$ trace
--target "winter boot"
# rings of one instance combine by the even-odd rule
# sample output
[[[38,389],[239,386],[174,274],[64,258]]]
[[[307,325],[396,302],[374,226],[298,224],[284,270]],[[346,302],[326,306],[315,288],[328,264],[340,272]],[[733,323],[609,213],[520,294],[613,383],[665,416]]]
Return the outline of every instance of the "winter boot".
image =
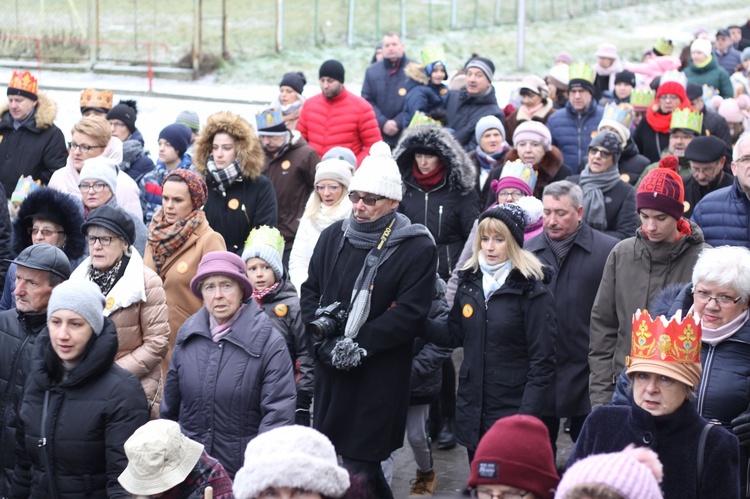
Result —
[[[412,485],[410,492],[410,497],[432,496],[434,494],[437,484],[437,480],[434,468],[431,472],[423,472],[417,471],[416,478],[409,481]]]
[[[438,435],[437,444],[438,449],[443,450],[448,450],[454,448],[456,444],[454,429],[455,422],[455,418],[443,418],[443,419],[440,431]]]

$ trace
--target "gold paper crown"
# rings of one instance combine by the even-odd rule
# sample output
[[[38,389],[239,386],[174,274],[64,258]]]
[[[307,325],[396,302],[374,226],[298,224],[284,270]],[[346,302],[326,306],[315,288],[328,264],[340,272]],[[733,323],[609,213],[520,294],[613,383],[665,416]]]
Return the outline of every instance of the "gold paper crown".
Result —
[[[655,92],[650,89],[635,89],[631,94],[630,99],[630,103],[635,109],[642,108],[644,109],[649,107],[653,103],[655,99]]]
[[[285,242],[283,237],[278,229],[264,225],[252,230],[249,234],[244,246],[245,250],[251,246],[262,245],[266,245],[271,247],[281,255],[283,254]]]
[[[630,128],[633,120],[633,112],[629,109],[623,109],[618,104],[610,103],[605,106],[602,120],[610,120],[615,121],[621,124],[626,128]]]
[[[440,61],[445,65],[446,57],[444,49],[442,45],[438,45],[434,46],[427,46],[421,51],[420,56],[422,67],[425,67],[434,62]]]
[[[625,364],[629,367],[633,359],[638,359],[685,364],[700,363],[701,342],[702,330],[699,317],[689,314],[683,319],[680,311],[669,320],[663,316],[651,317],[647,310],[639,310],[633,315],[631,353]]]
[[[408,127],[409,128],[416,128],[414,127],[429,125],[442,126],[442,123],[426,115],[420,111],[416,111]]]
[[[702,132],[703,116],[700,112],[687,108],[673,110],[670,125],[670,129],[687,129],[693,131],[700,136]]]
[[[91,107],[107,110],[111,110],[113,103],[113,92],[110,90],[103,90],[101,91],[91,88],[83,90],[80,97],[80,109]]]
[[[510,161],[506,162],[502,170],[500,178],[501,179],[508,177],[516,178],[521,180],[528,185],[531,191],[533,192],[537,181],[537,172],[534,170],[533,165],[524,163],[520,158],[512,162]]]
[[[38,80],[28,71],[22,72],[18,71],[14,71],[8,86],[9,89],[14,89],[29,93],[34,95],[38,95]]]
[[[654,44],[653,49],[657,52],[662,55],[668,56],[672,55],[674,49],[674,45],[671,40],[661,38]]]
[[[595,79],[595,71],[592,66],[581,62],[577,62],[569,65],[569,80],[580,79],[593,83]]]

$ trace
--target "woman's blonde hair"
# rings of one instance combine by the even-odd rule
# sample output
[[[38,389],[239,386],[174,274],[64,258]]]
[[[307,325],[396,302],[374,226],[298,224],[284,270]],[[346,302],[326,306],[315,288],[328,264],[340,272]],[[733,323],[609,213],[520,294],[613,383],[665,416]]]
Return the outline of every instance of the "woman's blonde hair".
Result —
[[[322,202],[320,196],[314,188],[306,204],[305,210],[301,218],[304,219],[311,219],[318,215]],[[340,199],[329,208],[334,209],[348,196],[348,188],[342,184],[338,183],[343,191]]]
[[[478,270],[479,266],[479,254],[481,250],[481,243],[482,237],[487,236],[498,235],[505,239],[507,254],[513,268],[517,268],[523,276],[529,279],[533,278],[537,280],[542,280],[543,276],[543,266],[536,256],[529,252],[521,248],[511,234],[507,226],[499,219],[490,217],[486,217],[479,224],[477,229],[472,257],[467,262],[462,270],[470,269],[474,271]]]
[[[103,116],[91,116],[83,118],[73,126],[71,133],[78,133],[86,135],[95,141],[97,146],[106,147],[111,139],[111,128],[109,123]]]

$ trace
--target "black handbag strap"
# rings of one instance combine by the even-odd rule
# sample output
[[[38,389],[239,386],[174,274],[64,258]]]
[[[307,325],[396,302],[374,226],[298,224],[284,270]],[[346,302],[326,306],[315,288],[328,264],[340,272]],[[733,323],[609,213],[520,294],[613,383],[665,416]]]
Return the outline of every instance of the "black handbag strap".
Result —
[[[697,494],[696,497],[700,497],[702,475],[704,466],[705,450],[708,433],[715,424],[708,423],[702,430],[699,442],[697,456],[696,490]]]

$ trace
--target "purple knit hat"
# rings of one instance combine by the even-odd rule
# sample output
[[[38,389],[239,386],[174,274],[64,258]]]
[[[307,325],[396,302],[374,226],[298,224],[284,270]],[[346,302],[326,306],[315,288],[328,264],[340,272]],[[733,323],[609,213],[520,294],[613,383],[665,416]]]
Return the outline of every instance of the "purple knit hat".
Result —
[[[202,294],[200,289],[202,281],[208,277],[219,275],[226,276],[237,280],[243,289],[243,301],[247,299],[251,296],[253,289],[252,285],[246,274],[246,267],[241,257],[233,253],[226,251],[215,251],[204,254],[200,262],[196,274],[192,279],[190,283],[190,288],[193,294],[200,299],[203,299]]]

